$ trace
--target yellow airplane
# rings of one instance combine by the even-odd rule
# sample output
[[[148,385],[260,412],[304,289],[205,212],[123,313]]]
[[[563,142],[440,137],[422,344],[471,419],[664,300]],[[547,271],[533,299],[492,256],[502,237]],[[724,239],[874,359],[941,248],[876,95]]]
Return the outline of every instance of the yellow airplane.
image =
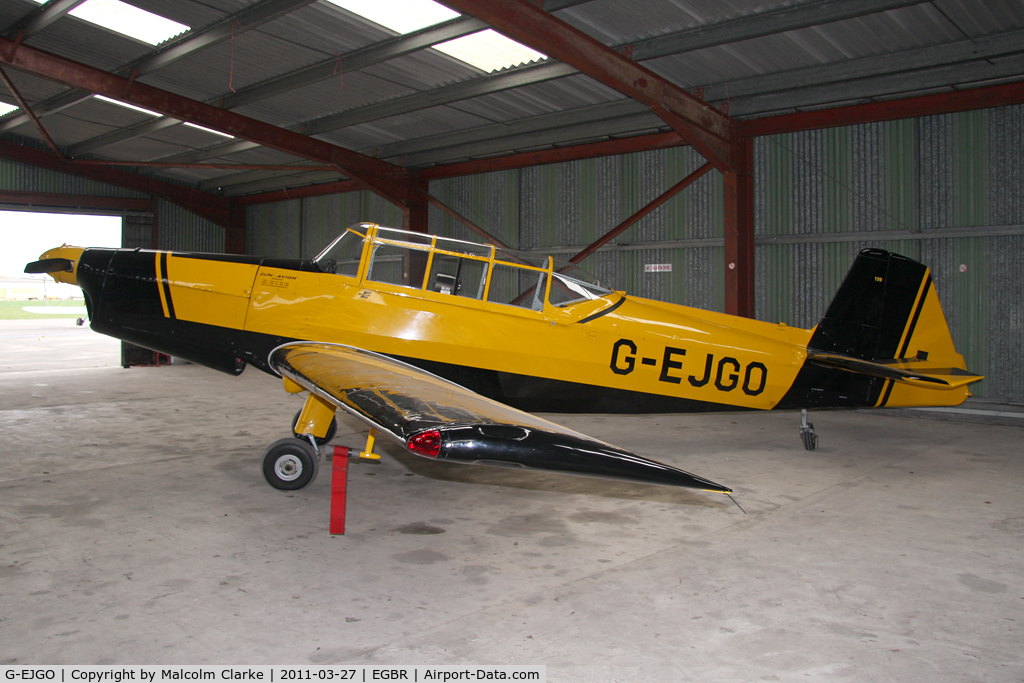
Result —
[[[62,247],[47,252],[25,268],[83,288],[93,330],[237,376],[247,364],[282,377],[287,392],[310,392],[293,425],[293,437],[274,442],[264,455],[263,474],[274,488],[301,489],[316,477],[320,446],[334,436],[336,408],[349,412],[371,427],[365,455],[372,457],[373,438],[380,433],[415,454],[439,460],[538,469],[731,493],[728,487],[601,442],[524,412],[680,412],[747,409],[802,409],[804,446],[812,450],[817,438],[806,419],[806,408],[960,405],[970,394],[966,386],[983,378],[967,371],[954,346],[926,265],[879,249],[862,250],[819,326],[807,330],[634,297],[604,288],[575,266],[486,245],[361,223],[349,228],[315,259],[287,259],[145,250]]]

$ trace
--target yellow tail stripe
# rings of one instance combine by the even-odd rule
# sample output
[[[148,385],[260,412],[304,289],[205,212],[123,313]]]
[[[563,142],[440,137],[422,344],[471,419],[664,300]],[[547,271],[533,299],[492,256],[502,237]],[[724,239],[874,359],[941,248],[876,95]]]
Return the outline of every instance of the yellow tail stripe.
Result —
[[[907,345],[909,337],[912,332],[917,315],[930,280],[930,271],[926,270],[925,275],[920,283],[918,292],[911,309],[911,313],[906,322],[904,330],[897,348],[897,353]]]

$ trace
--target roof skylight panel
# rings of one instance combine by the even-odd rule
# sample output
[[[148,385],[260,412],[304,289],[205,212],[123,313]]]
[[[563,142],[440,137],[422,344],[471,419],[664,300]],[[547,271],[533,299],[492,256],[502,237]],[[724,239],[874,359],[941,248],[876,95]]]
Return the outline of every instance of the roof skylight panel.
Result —
[[[435,45],[433,48],[488,72],[545,59],[545,55],[506,37],[491,29]]]
[[[19,107],[15,105],[11,105],[6,103],[0,102],[0,116],[3,116],[15,110],[19,109]]]
[[[108,103],[116,105],[136,111],[155,117],[159,117],[164,116],[157,112],[109,98],[101,95],[93,95],[94,98]],[[182,122],[186,126],[219,136],[229,138],[233,138],[234,136],[189,122]],[[0,111],[0,115],[5,112]]]
[[[431,0],[328,0],[334,4],[400,34],[405,34],[458,17],[458,13]],[[434,45],[434,49],[488,72],[544,59],[546,56],[504,36],[491,29]]]
[[[72,16],[151,45],[158,45],[180,34],[190,30],[190,27],[118,0],[87,0],[68,13]],[[43,0],[33,0],[41,5]]]
[[[163,114],[134,105],[115,100],[95,93],[94,98],[105,102],[129,109],[155,117],[159,117]]]
[[[186,126],[219,136],[227,138],[235,138],[232,135],[208,128],[187,121],[183,123]]]
[[[328,0],[332,3],[400,34],[404,34],[424,28],[458,17],[460,14],[431,0]]]

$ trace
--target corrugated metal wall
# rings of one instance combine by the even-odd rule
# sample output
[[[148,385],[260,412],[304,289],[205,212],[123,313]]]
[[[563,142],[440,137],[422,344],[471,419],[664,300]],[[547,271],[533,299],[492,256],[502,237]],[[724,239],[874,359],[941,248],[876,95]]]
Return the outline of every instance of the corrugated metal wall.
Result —
[[[314,257],[350,224],[366,221],[401,228],[403,220],[401,209],[368,191],[362,191],[250,206],[246,211],[246,250],[250,254],[284,257]]]
[[[176,204],[160,199],[157,203],[157,213],[158,233],[157,248],[163,250],[223,253],[225,245],[225,233],[224,228],[210,221],[190,212]]]
[[[146,194],[91,180],[0,158],[0,188],[8,190],[89,195],[108,197],[147,198]]]
[[[857,252],[864,247],[880,247],[915,258],[929,265],[958,350],[965,356],[968,367],[987,375],[986,381],[973,387],[974,394],[1024,403],[1024,366],[1019,359],[1024,340],[1024,191],[1024,107],[1018,106],[762,138],[756,141],[756,256],[757,318],[804,327],[816,325]]]
[[[132,198],[149,198],[148,194],[91,180],[36,167],[5,159],[0,159],[0,189],[22,191]],[[196,215],[171,202],[157,200],[157,217],[159,233],[158,248],[183,251],[224,252],[224,228]],[[123,241],[126,246],[152,247],[152,230],[136,222],[125,228]]]
[[[431,194],[498,238],[516,248],[555,253],[566,260],[622,222],[705,162],[687,146],[663,150],[572,162],[431,182]],[[721,176],[712,171],[614,240],[611,246],[589,257],[581,265],[605,283],[641,296],[724,311],[723,228],[723,200]],[[477,239],[473,233],[442,212],[431,209],[430,229],[464,239]],[[644,264],[671,264],[672,271],[645,272]]]

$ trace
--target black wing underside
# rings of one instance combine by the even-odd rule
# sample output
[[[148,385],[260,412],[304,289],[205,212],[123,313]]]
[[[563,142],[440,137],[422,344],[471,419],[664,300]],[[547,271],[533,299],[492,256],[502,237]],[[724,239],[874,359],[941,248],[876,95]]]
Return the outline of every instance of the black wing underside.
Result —
[[[417,455],[448,461],[551,471],[629,481],[731,493],[731,489],[688,472],[651,460],[486,398],[463,387],[402,362],[372,352],[338,344],[299,342],[281,345],[270,354],[269,363],[277,372],[343,409]]]

